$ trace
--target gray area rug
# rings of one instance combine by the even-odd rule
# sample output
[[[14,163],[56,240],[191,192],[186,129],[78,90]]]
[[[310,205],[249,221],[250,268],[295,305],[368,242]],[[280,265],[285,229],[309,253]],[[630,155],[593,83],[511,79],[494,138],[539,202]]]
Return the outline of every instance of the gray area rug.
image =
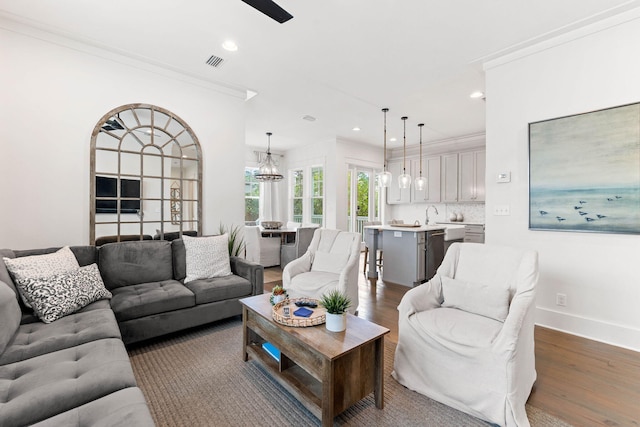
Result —
[[[160,426],[320,426],[320,422],[253,361],[243,362],[241,355],[242,333],[240,317],[230,319],[128,349],[138,384],[146,397],[155,422]],[[386,342],[385,347],[385,371],[384,410],[376,409],[372,394],[335,418],[334,425],[365,426],[489,426],[484,422],[402,387],[391,376],[395,343]],[[527,404],[527,412],[532,426],[569,426],[564,422]]]

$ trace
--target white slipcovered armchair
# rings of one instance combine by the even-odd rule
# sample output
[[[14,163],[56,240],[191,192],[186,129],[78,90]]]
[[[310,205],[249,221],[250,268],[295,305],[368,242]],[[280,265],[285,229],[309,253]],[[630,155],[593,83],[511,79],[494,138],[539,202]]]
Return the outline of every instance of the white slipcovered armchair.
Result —
[[[535,289],[538,279],[537,255],[535,251],[472,243],[453,243],[449,249],[435,276],[430,281],[407,292],[399,305],[399,334],[394,366],[393,377],[406,387],[447,405],[487,421],[503,426],[529,426],[525,405],[536,378],[534,347],[534,315]]]
[[[263,237],[259,226],[245,226],[246,260],[257,263],[267,267],[276,266],[280,264],[280,255],[281,237]]]
[[[347,295],[351,300],[350,313],[355,313],[359,304],[358,295],[358,273],[359,267],[361,234],[320,228],[315,231],[307,251],[300,257],[287,264],[283,271],[283,286],[287,291],[290,298],[310,297],[319,299],[322,295],[334,289],[338,289]]]

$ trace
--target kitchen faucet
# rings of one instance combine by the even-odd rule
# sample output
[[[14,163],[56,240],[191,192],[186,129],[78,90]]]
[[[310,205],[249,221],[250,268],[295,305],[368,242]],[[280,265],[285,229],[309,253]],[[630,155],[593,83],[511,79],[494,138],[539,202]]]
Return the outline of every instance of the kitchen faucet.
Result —
[[[429,225],[429,210],[432,206],[435,211],[435,214],[438,215],[439,213],[435,205],[430,205],[426,210],[426,220],[425,225]]]

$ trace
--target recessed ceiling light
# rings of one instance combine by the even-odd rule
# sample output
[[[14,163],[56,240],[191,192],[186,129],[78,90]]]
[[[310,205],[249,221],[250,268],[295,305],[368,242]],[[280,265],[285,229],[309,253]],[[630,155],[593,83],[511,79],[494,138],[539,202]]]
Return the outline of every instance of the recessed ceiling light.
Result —
[[[222,46],[225,50],[230,51],[236,51],[238,50],[238,46],[234,41],[230,40],[227,40],[223,42]]]
[[[397,141],[397,138],[393,137],[389,139],[390,142],[394,142]]]
[[[360,128],[356,126],[357,127],[353,127],[352,130],[354,131],[358,131],[362,130]]]
[[[470,98],[475,98],[473,99],[482,98],[485,96],[483,92],[479,91],[476,91],[470,94]]]

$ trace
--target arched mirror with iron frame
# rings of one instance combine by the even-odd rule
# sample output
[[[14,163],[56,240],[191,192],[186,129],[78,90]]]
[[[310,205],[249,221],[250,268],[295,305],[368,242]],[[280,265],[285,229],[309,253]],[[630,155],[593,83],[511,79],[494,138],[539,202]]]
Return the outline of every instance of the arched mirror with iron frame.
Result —
[[[197,137],[186,123],[168,110],[148,104],[128,104],[114,109],[103,116],[94,128],[91,139],[90,228],[90,244],[99,244],[128,240],[170,239],[184,234],[202,234],[202,175],[201,150]]]

